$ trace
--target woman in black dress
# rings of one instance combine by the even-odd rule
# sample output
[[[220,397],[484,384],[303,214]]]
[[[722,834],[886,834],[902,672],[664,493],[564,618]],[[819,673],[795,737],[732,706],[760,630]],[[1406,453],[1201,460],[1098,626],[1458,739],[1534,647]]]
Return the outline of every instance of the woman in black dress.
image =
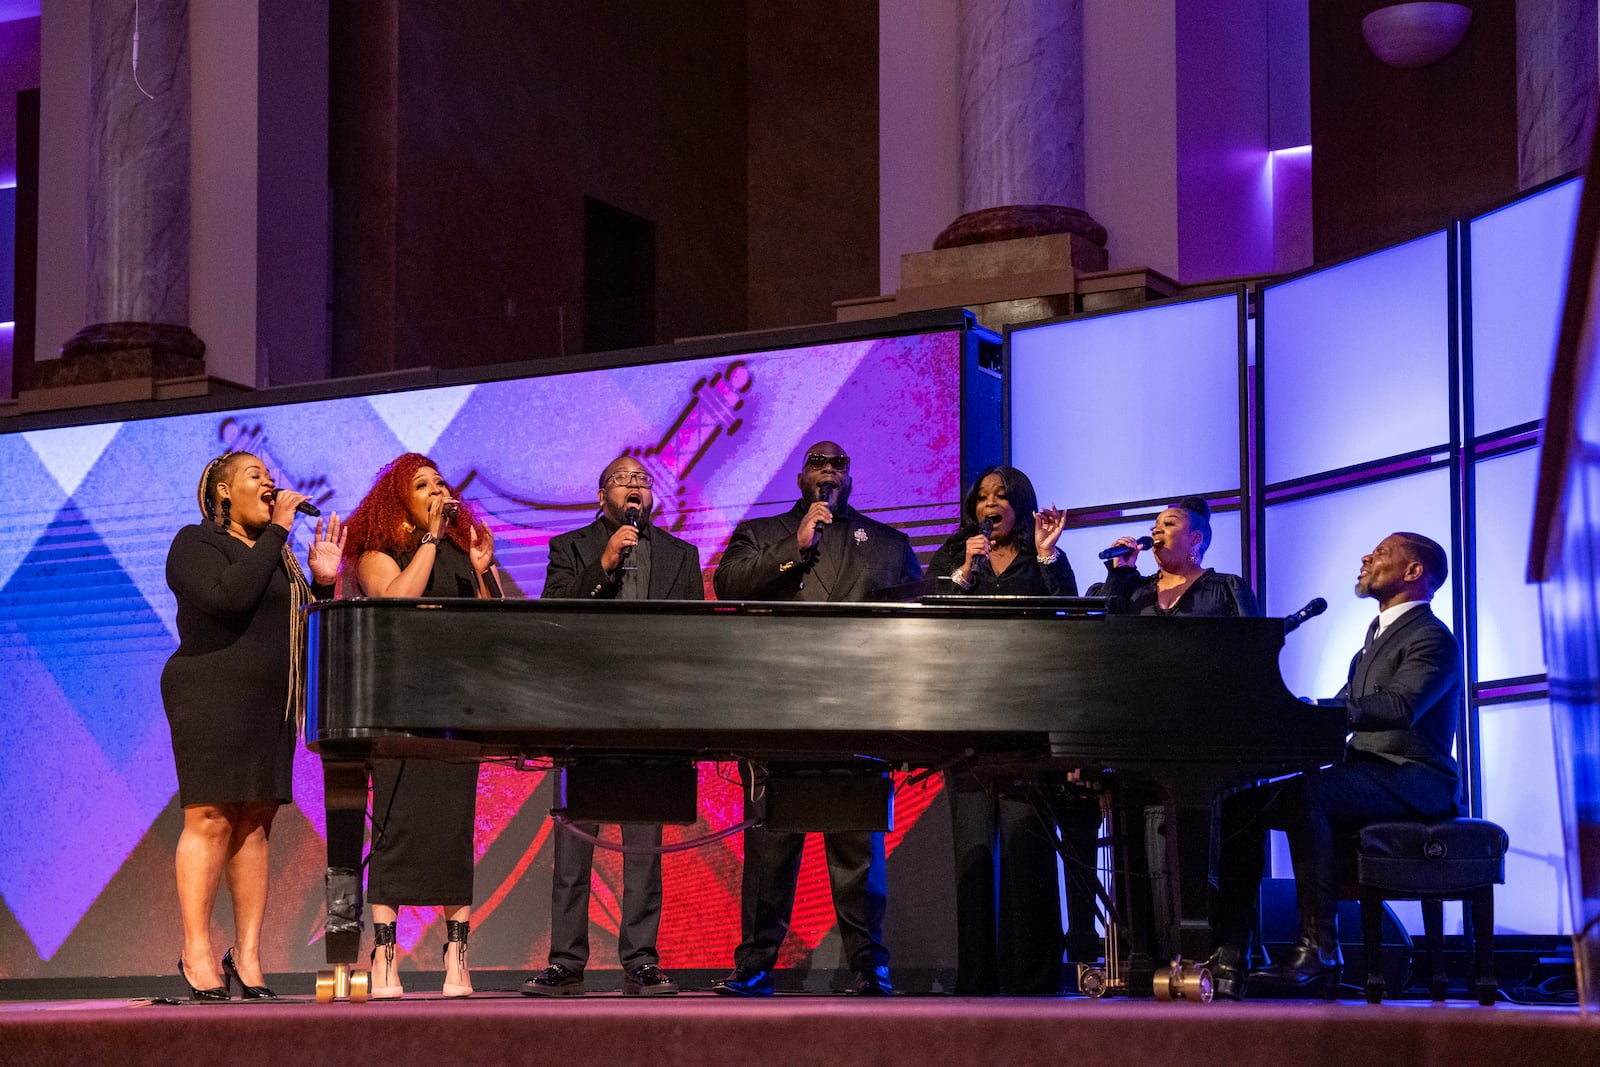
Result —
[[[1112,543],[1127,550],[1126,554],[1107,561],[1107,580],[1090,588],[1089,594],[1109,596],[1109,611],[1122,614],[1197,617],[1258,617],[1262,613],[1255,595],[1242,577],[1203,567],[1203,557],[1211,541],[1210,508],[1204,498],[1188,497],[1158,513],[1149,534],[1158,570],[1145,578],[1135,569],[1140,547],[1135,539],[1123,536]],[[1215,955],[1205,963],[1212,972],[1214,995],[1235,1000],[1242,995],[1243,981],[1250,968],[1250,950],[1242,954]],[[1159,835],[1148,836],[1148,845],[1137,841],[1155,813],[1165,808],[1154,804],[1147,806],[1142,821],[1132,811],[1124,817],[1130,852],[1144,851],[1151,870],[1165,866],[1164,839]],[[1245,916],[1240,921],[1251,928],[1230,934],[1226,944],[1250,945],[1254,934],[1255,916]],[[1144,921],[1154,926],[1154,914],[1145,914]]]
[[[304,605],[315,596],[331,596],[344,542],[337,515],[318,524],[307,560],[314,585],[309,586],[287,543],[303,494],[278,490],[263,461],[250,453],[230,452],[211,461],[202,472],[197,495],[205,523],[183,527],[175,536],[166,563],[166,579],[176,598],[179,645],[162,672],[161,691],[170,728],[185,823],[176,849],[176,880],[185,936],[179,968],[196,1000],[227,1000],[230,980],[240,982],[246,999],[274,996],[264,983],[259,954],[268,884],[268,837],[277,808],[292,799],[291,765],[304,708]],[[233,904],[236,940],[219,965],[211,949],[209,927],[218,886],[225,875]]]
[[[1053,829],[1044,825],[1025,789],[1008,790],[1009,782],[972,767],[945,773],[946,794],[951,811],[956,870],[958,964],[956,994],[1057,994],[1061,985],[1062,927]],[[1073,596],[1077,591],[1072,568],[1055,547],[1063,529],[1063,513],[1057,509],[1038,510],[1035,489],[1024,473],[1006,465],[983,470],[962,501],[963,528],[945,542],[930,562],[928,572],[937,581],[948,577],[959,592],[981,596]],[[1047,795],[1051,813],[1087,866],[1091,861],[1099,819],[1098,799],[1070,786]],[[1095,959],[1094,912],[1087,896],[1074,886],[1069,898],[1074,959]],[[997,865],[999,874],[999,900],[995,891]]]
[[[398,908],[404,905],[441,905],[446,919],[444,996],[465,997],[473,993],[466,955],[473,886],[475,800],[478,764],[417,759],[373,761],[373,830],[368,889],[374,924],[370,997],[391,999],[403,995],[395,957]],[[345,556],[353,565],[358,594],[373,597],[499,597],[499,586],[492,569],[493,539],[487,527],[456,501],[430,458],[407,452],[381,471],[371,490],[349,518]]]

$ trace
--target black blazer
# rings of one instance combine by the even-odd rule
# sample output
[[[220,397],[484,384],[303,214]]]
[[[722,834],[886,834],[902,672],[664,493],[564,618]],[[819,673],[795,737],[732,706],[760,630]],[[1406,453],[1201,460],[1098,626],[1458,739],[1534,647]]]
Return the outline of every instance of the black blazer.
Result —
[[[1367,765],[1378,759],[1394,768],[1394,783],[1418,809],[1446,811],[1458,801],[1459,772],[1451,751],[1463,697],[1463,664],[1460,646],[1451,632],[1426,605],[1409,610],[1370,646],[1352,658],[1348,680],[1337,698],[1345,705],[1352,736],[1348,744],[1350,757]]]
[[[776,516],[746,520],[737,526],[712,580],[718,599],[742,600],[854,602],[866,600],[874,591],[916,581],[922,576],[908,537],[894,528],[871,519],[850,508],[835,516],[834,526],[841,532],[831,537],[825,528],[821,553],[800,554],[796,540],[797,531],[808,506],[802,501],[785,513]]]
[[[600,565],[601,556],[615,528],[598,518],[586,527],[553,537],[549,543],[549,564],[541,598],[580,598],[615,599],[622,584],[609,578]],[[704,589],[697,547],[656,527],[651,527],[641,535],[649,538],[650,563],[649,600],[704,600]]]

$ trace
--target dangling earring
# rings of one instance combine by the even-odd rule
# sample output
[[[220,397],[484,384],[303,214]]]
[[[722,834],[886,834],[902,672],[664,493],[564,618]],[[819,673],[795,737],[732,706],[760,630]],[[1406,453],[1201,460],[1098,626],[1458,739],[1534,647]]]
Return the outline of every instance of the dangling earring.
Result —
[[[230,526],[231,510],[231,498],[224,498],[221,503],[220,508],[220,517],[217,524],[219,529],[225,532],[229,530]]]

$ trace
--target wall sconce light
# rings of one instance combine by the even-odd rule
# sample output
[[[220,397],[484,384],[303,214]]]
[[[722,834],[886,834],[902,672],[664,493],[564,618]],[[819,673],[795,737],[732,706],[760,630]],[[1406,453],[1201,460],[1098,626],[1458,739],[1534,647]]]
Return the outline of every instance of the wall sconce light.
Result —
[[[1375,10],[1362,19],[1362,34],[1371,51],[1385,64],[1401,68],[1414,68],[1428,65],[1441,59],[1457,46],[1465,34],[1472,16],[1471,10],[1462,4],[1447,2],[1413,2],[1395,4]]]

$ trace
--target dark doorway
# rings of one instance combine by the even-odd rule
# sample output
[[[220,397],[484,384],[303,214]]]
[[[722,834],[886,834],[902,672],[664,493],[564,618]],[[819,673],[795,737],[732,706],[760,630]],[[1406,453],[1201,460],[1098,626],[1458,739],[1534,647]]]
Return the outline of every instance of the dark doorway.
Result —
[[[585,198],[584,251],[584,318],[583,351],[593,352],[655,344],[655,223],[592,198]]]

